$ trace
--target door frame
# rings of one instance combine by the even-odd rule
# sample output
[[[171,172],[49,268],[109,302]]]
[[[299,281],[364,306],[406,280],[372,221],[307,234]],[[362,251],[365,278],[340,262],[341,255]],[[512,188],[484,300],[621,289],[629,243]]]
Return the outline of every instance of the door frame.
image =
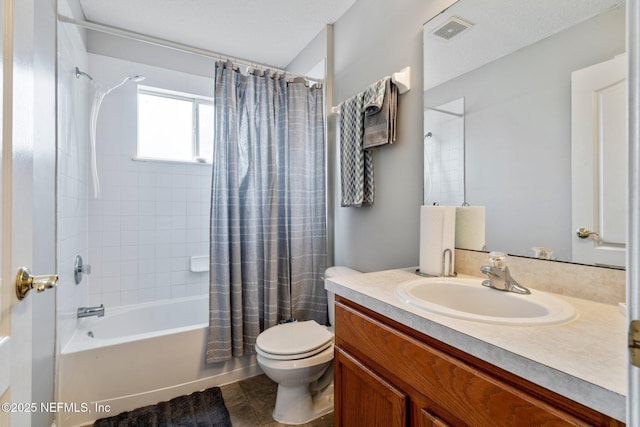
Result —
[[[626,6],[627,20],[627,45],[628,61],[627,65],[628,75],[627,91],[628,107],[628,147],[629,153],[628,219],[627,242],[628,242],[626,280],[627,320],[640,320],[640,0],[627,0]],[[627,418],[627,425],[634,426],[640,425],[640,367],[635,367],[628,363]]]
[[[6,52],[5,43],[9,43],[8,37],[11,33],[11,28],[8,22],[6,9],[9,5],[7,0],[3,0],[0,6],[0,45],[2,49],[0,53],[0,155],[0,237],[6,236],[7,228],[4,221],[7,207],[2,196],[6,194],[6,187],[11,185],[5,177],[7,168],[6,164],[11,153],[7,145],[7,130],[5,124],[6,119],[4,114],[6,102],[4,96],[7,86],[12,87],[9,83],[6,69],[9,65],[7,59],[10,52]],[[10,244],[6,238],[2,238],[0,249],[0,284],[6,284],[0,288],[0,401],[4,402],[10,400],[10,319],[11,295],[7,289],[7,275],[2,273],[10,266],[10,258],[6,256],[11,250]],[[0,422],[3,426],[8,420],[8,414],[0,413]]]

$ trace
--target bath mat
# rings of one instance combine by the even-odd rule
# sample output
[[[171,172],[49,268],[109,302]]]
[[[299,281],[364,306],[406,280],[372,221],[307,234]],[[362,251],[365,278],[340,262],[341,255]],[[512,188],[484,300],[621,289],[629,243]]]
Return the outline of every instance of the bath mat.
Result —
[[[206,390],[179,397],[153,405],[140,408],[111,417],[97,420],[93,427],[218,427],[232,427],[230,417],[224,402],[220,388],[214,387]]]

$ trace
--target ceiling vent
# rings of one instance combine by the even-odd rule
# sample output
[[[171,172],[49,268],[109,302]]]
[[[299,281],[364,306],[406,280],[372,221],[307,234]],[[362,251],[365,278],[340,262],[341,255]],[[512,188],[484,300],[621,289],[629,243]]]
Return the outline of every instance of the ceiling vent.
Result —
[[[445,40],[449,40],[467,30],[473,26],[474,24],[456,16],[451,16],[445,23],[434,30],[432,34],[440,38]]]

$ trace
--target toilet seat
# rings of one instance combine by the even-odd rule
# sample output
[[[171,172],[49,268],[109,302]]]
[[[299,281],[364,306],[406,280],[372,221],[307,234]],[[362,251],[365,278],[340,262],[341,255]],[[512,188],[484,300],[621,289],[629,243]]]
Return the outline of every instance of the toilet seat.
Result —
[[[255,347],[258,354],[266,358],[277,360],[290,360],[307,358],[325,350],[333,345],[333,334],[313,320],[309,321],[295,322],[278,325],[270,328],[261,333],[257,338]]]

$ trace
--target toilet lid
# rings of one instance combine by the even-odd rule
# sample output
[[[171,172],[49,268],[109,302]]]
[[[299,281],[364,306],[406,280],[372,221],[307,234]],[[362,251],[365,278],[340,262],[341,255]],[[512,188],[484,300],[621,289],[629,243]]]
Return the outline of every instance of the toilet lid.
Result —
[[[330,345],[333,338],[333,334],[313,320],[309,321],[286,323],[272,327],[264,331],[257,337],[256,346],[262,353],[266,353],[278,356],[289,356],[313,353]]]

